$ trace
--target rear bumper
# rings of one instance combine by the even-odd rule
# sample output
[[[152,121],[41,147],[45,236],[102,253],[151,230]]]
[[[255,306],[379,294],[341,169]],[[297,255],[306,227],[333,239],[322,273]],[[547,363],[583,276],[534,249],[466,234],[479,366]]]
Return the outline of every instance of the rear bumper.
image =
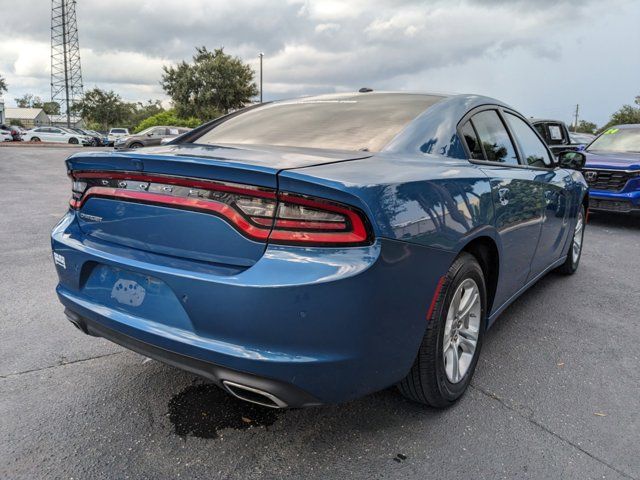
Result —
[[[624,213],[640,212],[640,190],[625,192],[613,192],[591,189],[589,193],[589,206],[590,210],[599,211],[606,211]]]
[[[69,312],[86,324],[88,332],[102,336],[131,349],[221,383],[226,380],[277,394],[288,406],[304,406],[345,401],[391,386],[403,378],[411,367],[426,327],[426,313],[438,280],[445,273],[453,258],[451,253],[396,241],[380,240],[370,247],[332,248],[267,247],[264,256],[251,267],[239,269],[173,258],[106,243],[84,235],[78,230],[74,214],[70,212],[52,232],[52,243],[59,277],[58,296]],[[147,297],[138,305],[118,303],[111,288],[119,277],[146,285]]]
[[[105,327],[102,323],[80,315],[72,310],[65,309],[65,313],[70,321],[77,327],[85,333],[92,336],[101,337],[147,357],[151,358],[209,379],[224,389],[228,389],[227,384],[245,385],[258,391],[267,393],[273,400],[267,397],[257,398],[256,402],[276,408],[281,408],[285,407],[296,408],[320,405],[321,402],[302,390],[289,384],[266,378],[262,378],[242,372],[236,371],[192,357],[167,350],[126,335],[118,331]],[[228,391],[235,395],[233,390]]]

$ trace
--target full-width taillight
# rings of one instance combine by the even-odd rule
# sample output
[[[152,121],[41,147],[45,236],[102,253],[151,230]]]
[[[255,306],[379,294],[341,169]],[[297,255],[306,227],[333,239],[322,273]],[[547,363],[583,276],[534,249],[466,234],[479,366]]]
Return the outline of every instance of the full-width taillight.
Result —
[[[357,209],[337,202],[285,192],[278,193],[272,189],[233,183],[159,175],[122,172],[72,172],[72,197],[70,203],[71,208],[80,209],[89,198],[97,197],[190,210],[216,215],[224,219],[245,236],[258,241],[267,241],[271,243],[328,246],[360,245],[370,243],[373,238],[365,215]]]

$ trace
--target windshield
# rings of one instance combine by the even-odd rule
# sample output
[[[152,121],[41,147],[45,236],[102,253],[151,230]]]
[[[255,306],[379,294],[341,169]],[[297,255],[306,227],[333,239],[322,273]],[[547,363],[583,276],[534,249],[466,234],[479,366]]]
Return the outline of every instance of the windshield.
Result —
[[[438,96],[411,94],[381,94],[367,93],[358,95],[334,95],[301,99],[264,105],[247,111],[229,119],[191,142],[202,144],[248,144],[347,150],[379,151],[386,145],[411,121],[443,97]]]
[[[150,127],[134,135],[141,135],[139,136],[145,135],[152,132],[155,128],[158,128],[155,126],[151,127]]]
[[[587,151],[600,151],[623,152],[636,152],[640,153],[640,126],[631,128],[612,128],[606,131],[600,136],[588,147]]]

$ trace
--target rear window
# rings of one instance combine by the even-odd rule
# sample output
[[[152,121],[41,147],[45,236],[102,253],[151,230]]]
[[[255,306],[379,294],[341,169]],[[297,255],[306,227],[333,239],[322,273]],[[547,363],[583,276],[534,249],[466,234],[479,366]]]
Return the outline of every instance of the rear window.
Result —
[[[125,129],[111,129],[111,132],[114,133],[125,133],[128,131]]]
[[[588,147],[587,151],[601,151],[624,152],[629,152],[640,153],[640,127],[635,128],[612,128],[607,130],[600,136]]]
[[[268,145],[346,150],[379,151],[393,139],[406,125],[423,112],[443,98],[439,96],[408,94],[364,94],[360,95],[341,95],[317,97],[269,104],[250,110],[233,117],[192,141],[201,144],[239,144]]]

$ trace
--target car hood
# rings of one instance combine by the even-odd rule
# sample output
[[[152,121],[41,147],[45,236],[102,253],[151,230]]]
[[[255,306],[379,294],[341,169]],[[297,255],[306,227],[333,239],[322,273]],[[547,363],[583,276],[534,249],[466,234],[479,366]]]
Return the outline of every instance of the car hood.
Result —
[[[595,168],[629,170],[640,170],[640,153],[599,152],[584,152],[586,156],[586,161],[585,168]]]

